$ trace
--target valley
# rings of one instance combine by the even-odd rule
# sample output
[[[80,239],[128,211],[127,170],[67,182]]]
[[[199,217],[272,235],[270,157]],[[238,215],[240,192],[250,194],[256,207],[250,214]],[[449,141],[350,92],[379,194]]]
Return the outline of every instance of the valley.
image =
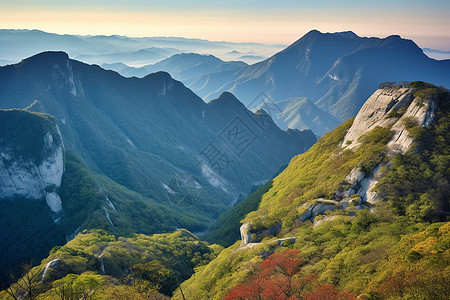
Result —
[[[384,38],[359,36],[351,31],[328,33],[312,30],[286,48],[273,44],[214,42],[192,39],[54,35],[43,32],[0,30],[0,40],[16,36],[18,45],[39,36],[48,42],[36,43],[37,50],[55,43],[71,51],[40,51],[0,68],[0,226],[5,229],[0,232],[0,299],[444,299],[450,292],[450,202],[450,131],[450,60],[431,59],[412,41],[395,35]],[[276,53],[256,62],[224,60],[209,54],[215,47],[224,52],[237,48],[235,56],[258,49]],[[107,43],[118,51],[104,55]],[[200,55],[181,49],[204,49]],[[3,53],[15,54],[10,44]],[[92,51],[88,54],[81,52],[87,47]]]

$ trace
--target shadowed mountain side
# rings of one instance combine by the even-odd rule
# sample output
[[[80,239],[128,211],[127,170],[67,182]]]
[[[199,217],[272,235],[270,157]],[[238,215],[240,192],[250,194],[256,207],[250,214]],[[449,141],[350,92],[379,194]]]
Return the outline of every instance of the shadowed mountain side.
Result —
[[[181,83],[171,78],[169,74],[162,72],[154,73],[142,78],[125,78],[116,73],[70,59],[64,52],[46,52],[27,59],[16,65],[7,66],[0,69],[0,104],[2,108],[26,108],[35,100],[39,103],[30,108],[51,114],[56,118],[66,149],[81,156],[91,170],[104,175],[134,191],[163,203],[175,205],[185,198],[182,192],[174,196],[173,192],[180,178],[189,181],[201,191],[199,198],[189,200],[188,206],[195,210],[199,209],[210,217],[225,209],[240,192],[248,193],[253,183],[268,179],[281,166],[287,163],[292,156],[307,149],[316,141],[311,132],[281,131],[268,116],[250,113],[232,94],[225,94],[213,103],[207,104]],[[247,136],[239,136],[245,128]]]
[[[423,80],[450,87],[450,60],[438,61],[427,57],[423,52],[413,41],[404,39],[398,36],[392,36],[385,38],[371,38],[359,37],[352,32],[330,33],[322,33],[314,29],[282,51],[265,60],[241,69],[223,71],[204,75],[188,86],[206,100],[214,99],[224,91],[231,91],[247,106],[262,92],[266,93],[275,102],[294,97],[306,98],[323,110],[338,118],[341,122],[355,115],[361,106],[363,102],[380,83],[390,81],[405,81]]]

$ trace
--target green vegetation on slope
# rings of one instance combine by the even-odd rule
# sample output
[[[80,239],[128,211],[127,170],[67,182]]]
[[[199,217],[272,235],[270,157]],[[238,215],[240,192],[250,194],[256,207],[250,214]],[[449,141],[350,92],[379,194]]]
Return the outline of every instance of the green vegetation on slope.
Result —
[[[450,211],[449,197],[450,191],[450,93],[444,91],[435,87],[430,87],[430,84],[423,83],[424,89],[416,91],[415,95],[424,98],[431,97],[437,100],[439,109],[437,114],[438,122],[425,129],[418,126],[407,126],[410,133],[416,140],[414,146],[417,151],[411,151],[404,155],[397,155],[391,161],[393,165],[389,169],[385,169],[384,175],[379,182],[375,190],[389,203],[391,208],[399,215],[407,215],[411,220],[416,221],[424,220],[429,221],[445,220],[445,213]]]
[[[265,241],[253,249],[237,250],[239,242],[221,252],[217,258],[207,265],[198,269],[191,279],[181,285],[184,293],[194,299],[221,299],[229,293],[234,286],[241,284],[251,276],[255,268],[262,260],[261,253],[283,252],[290,249],[300,249],[300,256],[305,262],[302,275],[317,274],[320,283],[332,285],[341,290],[347,290],[357,295],[363,294],[369,299],[400,298],[394,294],[385,296],[389,289],[397,293],[404,287],[404,296],[416,299],[438,299],[450,291],[449,280],[450,238],[449,223],[440,223],[432,224],[411,222],[405,218],[388,214],[385,210],[373,214],[365,210],[360,210],[354,218],[347,216],[338,216],[315,227],[305,224],[292,230],[288,235],[297,237],[295,243],[286,243],[280,246],[278,242]],[[179,291],[173,299],[182,299]]]
[[[27,277],[33,277],[37,299],[128,299],[131,294],[134,299],[152,297],[159,293],[170,296],[179,283],[191,276],[195,267],[206,263],[216,256],[215,252],[220,250],[220,246],[208,246],[186,230],[180,230],[172,233],[147,236],[139,234],[133,235],[127,238],[111,235],[102,230],[82,231],[74,240],[63,246],[54,248],[47,259],[43,260],[41,265],[28,271],[18,284],[14,284],[6,291],[0,293],[1,299],[12,299],[7,293],[22,294],[23,290],[22,286]],[[45,264],[54,261],[44,274]],[[66,298],[61,298],[61,293],[66,293]],[[86,293],[89,297],[83,298]]]
[[[66,159],[66,165],[61,187],[58,192],[62,199],[65,217],[63,222],[67,235],[75,232],[77,228],[104,229],[115,234],[126,235],[137,233],[149,234],[172,231],[177,228],[187,228],[191,230],[198,230],[207,225],[207,217],[198,217],[195,213],[183,211],[181,207],[157,203],[152,199],[144,197],[137,193],[133,192],[105,177],[89,171],[78,158],[67,152]],[[106,218],[106,211],[112,223]]]
[[[50,210],[44,199],[36,200],[17,198],[0,201],[0,224],[4,229],[1,234],[0,252],[3,258],[2,262],[3,270],[0,274],[0,281],[5,285],[10,282],[8,275],[10,270],[16,274],[21,264],[32,259],[35,263],[47,256],[49,250],[56,245],[63,245],[67,239],[72,239],[81,229],[103,229],[118,235],[127,236],[135,233],[150,234],[174,231],[178,228],[187,228],[191,230],[198,230],[207,226],[207,218],[185,211],[180,206],[160,204],[153,200],[131,191],[107,178],[89,171],[78,157],[69,152],[65,152],[65,170],[63,174],[61,186],[57,190],[63,205],[63,216],[61,224],[55,224],[52,219]],[[107,212],[112,224],[105,218]],[[109,204],[108,200],[112,203],[113,207]]]
[[[221,252],[217,258],[207,265],[199,268],[192,278],[181,285],[184,292],[195,299],[221,299],[229,294],[234,287],[251,283],[257,266],[271,253],[281,253],[291,249],[300,250],[300,256],[304,261],[302,276],[315,274],[319,279],[320,284],[331,285],[338,290],[344,290],[367,299],[446,299],[450,293],[450,225],[448,221],[448,208],[450,156],[450,138],[449,134],[450,102],[448,91],[426,85],[416,91],[416,96],[426,99],[430,97],[437,101],[438,111],[435,122],[425,129],[407,125],[409,132],[416,140],[408,153],[389,158],[384,152],[386,144],[391,135],[389,128],[375,128],[360,139],[362,145],[354,151],[340,149],[341,142],[352,122],[348,121],[321,139],[309,151],[294,158],[284,172],[274,179],[272,188],[263,196],[258,210],[249,214],[243,221],[250,221],[254,230],[270,227],[282,221],[282,230],[275,236],[267,236],[260,242],[241,249],[238,242]],[[334,198],[336,191],[348,188],[345,178],[358,165],[368,174],[377,163],[391,162],[390,169],[385,168],[376,187],[380,197],[373,208],[359,210],[351,206],[344,210],[338,210],[315,217],[314,224],[309,221],[301,222],[298,217],[305,211],[301,205],[318,198]],[[182,299],[179,290],[173,298]]]
[[[282,173],[273,180],[273,186],[263,197],[258,210],[249,214],[244,221],[251,221],[253,228],[268,228],[280,222],[287,228],[291,226],[293,221],[303,214],[304,210],[301,205],[312,200],[320,198],[333,199],[335,192],[346,187],[345,177],[357,166],[361,166],[362,170],[369,173],[375,165],[385,160],[384,150],[391,135],[389,128],[378,127],[360,138],[361,146],[357,151],[347,150],[342,151],[339,146],[354,119],[351,119],[323,137],[306,153],[296,156]]]

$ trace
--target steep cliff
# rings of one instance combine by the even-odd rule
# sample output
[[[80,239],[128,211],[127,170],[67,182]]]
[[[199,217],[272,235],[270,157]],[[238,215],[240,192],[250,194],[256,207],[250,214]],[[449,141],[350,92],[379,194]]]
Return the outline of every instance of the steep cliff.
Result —
[[[414,140],[408,133],[406,126],[406,120],[420,126],[427,126],[431,124],[436,114],[437,110],[436,99],[430,98],[416,97],[415,93],[417,89],[410,87],[397,86],[377,90],[365,103],[357,115],[350,129],[344,138],[343,146],[347,149],[351,149],[355,148],[361,144],[359,138],[376,127],[390,127],[393,132],[393,137],[388,141],[388,146],[391,155],[400,153],[403,154],[410,148]]]
[[[417,82],[409,86],[399,86],[386,88],[377,90],[365,103],[357,115],[352,125],[345,136],[342,145],[346,149],[355,149],[360,146],[364,138],[360,137],[377,127],[390,128],[392,136],[386,144],[385,155],[392,157],[397,154],[404,154],[408,151],[416,151],[411,148],[415,140],[414,135],[408,130],[415,126],[426,127],[430,125],[435,119],[438,108],[436,95],[426,93],[426,88],[432,89],[432,86],[422,82]],[[381,176],[381,167],[384,166],[388,167],[392,164],[388,162],[382,162],[372,167],[371,171],[367,173],[362,172],[359,166],[352,170],[345,180],[350,183],[351,187],[341,195],[348,197],[353,194],[359,194],[362,201],[373,203],[378,197],[377,193],[373,191]],[[418,91],[418,87],[424,88],[422,91]]]
[[[39,260],[46,256],[52,247],[65,242],[64,228],[67,217],[65,209],[58,193],[64,174],[65,156],[63,142],[54,118],[46,114],[30,112],[25,110],[12,109],[10,110],[0,110],[0,225],[3,229],[0,233],[0,251],[2,258],[0,262],[0,282],[4,284],[8,281],[10,272],[15,272],[24,261],[29,261],[30,257]]]
[[[12,198],[18,196],[29,199],[41,199],[45,197],[47,204],[53,213],[55,222],[61,222],[62,205],[60,197],[55,190],[60,187],[64,168],[64,150],[61,136],[54,120],[51,116],[22,110],[0,110],[0,153],[1,157],[0,164],[0,199]]]

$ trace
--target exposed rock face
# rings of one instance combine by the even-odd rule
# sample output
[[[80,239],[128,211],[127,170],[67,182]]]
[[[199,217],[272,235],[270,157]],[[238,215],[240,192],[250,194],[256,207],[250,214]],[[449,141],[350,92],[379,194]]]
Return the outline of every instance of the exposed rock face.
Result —
[[[7,198],[16,195],[35,199],[42,198],[44,195],[43,191],[44,185],[41,178],[39,168],[34,163],[21,160],[17,161],[13,158],[12,153],[7,149],[2,149],[0,164],[0,182],[1,186],[0,193],[0,198]]]
[[[344,146],[347,142],[346,148],[352,149],[360,145],[358,139],[364,134],[378,126],[383,127],[391,126],[399,119],[393,118],[389,118],[387,117],[390,111],[408,106],[412,100],[412,94],[409,88],[402,88],[400,89],[378,89],[365,103],[355,118],[353,124],[344,138]]]
[[[45,266],[43,271],[40,277],[40,280],[43,281],[44,281],[46,274],[49,268],[56,268],[61,265],[61,261],[58,259],[53,259],[52,261],[48,262]]]
[[[392,138],[387,142],[387,154],[390,156],[397,154],[405,154],[411,147],[414,141],[410,135],[405,125],[406,121],[414,123],[416,125],[424,127],[429,126],[435,118],[437,111],[437,104],[434,99],[422,99],[414,97],[415,89],[411,88],[386,88],[378,90],[369,98],[355,118],[353,124],[344,138],[343,145],[346,149],[352,149],[360,146],[359,137],[377,127],[390,127],[393,134]],[[345,180],[351,184],[351,187],[340,195],[343,199],[355,194],[359,194],[362,202],[374,203],[378,197],[376,193],[372,191],[379,179],[381,165],[377,165],[370,174],[364,174],[359,167],[352,170]]]
[[[415,89],[409,88],[385,88],[383,89],[378,89],[365,103],[355,118],[353,124],[346,135],[343,142],[343,146],[348,149],[354,148],[360,145],[358,139],[364,134],[370,131],[376,127],[390,127],[394,133],[392,138],[388,143],[389,154],[403,154],[411,147],[413,140],[409,135],[404,122],[407,117],[411,121],[420,126],[427,126],[431,124],[436,115],[437,105],[435,101],[415,98],[414,95]],[[403,114],[399,119],[398,112],[404,110]]]
[[[375,167],[370,174],[367,175],[362,171],[360,167],[353,169],[350,173],[345,179],[345,181],[350,183],[351,187],[345,191],[336,193],[336,196],[341,199],[348,199],[351,195],[355,194],[359,194],[361,197],[361,202],[365,202],[374,203],[377,198],[378,198],[378,194],[370,190],[377,184],[380,177],[380,170],[382,165],[380,164]]]
[[[393,137],[391,139],[388,143],[389,154],[393,155],[398,153],[403,154],[410,148],[414,140],[413,138],[409,136],[403,121],[407,118],[414,123],[419,126],[426,127],[430,125],[435,118],[437,111],[437,104],[434,99],[424,100],[415,98],[409,106],[405,113],[403,114],[402,118],[393,125],[391,129],[394,133]]]
[[[331,200],[320,198],[304,199],[308,201],[295,209],[299,216],[297,221],[314,221],[314,227],[334,218],[334,216],[326,216],[328,210],[342,209],[347,211],[348,216],[355,217],[355,210],[366,208],[372,209],[380,196],[373,190],[388,169],[393,165],[392,156],[398,154],[403,155],[411,151],[418,151],[420,147],[415,147],[414,138],[418,126],[425,127],[431,125],[436,118],[438,106],[438,100],[442,99],[439,93],[445,91],[441,88],[437,88],[425,82],[415,82],[407,86],[417,86],[417,89],[408,87],[391,87],[377,90],[369,99],[358,114],[339,147],[330,156],[337,156],[342,154],[343,150],[352,151],[373,151],[369,146],[366,150],[367,143],[363,140],[359,141],[360,137],[378,127],[387,128],[379,133],[386,135],[372,137],[368,142],[376,141],[376,151],[363,157],[370,162],[370,167],[361,166],[361,156],[358,164],[353,161],[352,165],[353,169],[348,173],[339,173],[339,180],[343,187],[335,190]],[[254,248],[262,239],[257,236],[264,232],[269,236],[276,236],[278,232],[255,228],[246,223],[241,228],[241,237],[242,241],[240,249]],[[276,195],[279,191],[286,188],[288,179],[282,177],[280,181],[284,183],[265,195]],[[293,242],[293,238],[277,239],[280,244]],[[311,166],[300,159],[299,168],[296,172],[303,167],[307,168]],[[319,214],[325,216],[316,219]],[[272,208],[276,205],[271,202]],[[316,162],[313,157],[311,161]],[[357,149],[360,145],[362,149]],[[295,174],[292,170],[290,174]],[[279,201],[275,197],[274,201]]]
[[[250,222],[246,222],[240,227],[241,241],[240,249],[251,247],[261,242],[262,238],[265,236],[274,236],[280,232],[281,228],[281,222],[267,229],[260,229],[254,230]]]
[[[308,220],[313,221],[316,216],[323,213],[328,210],[333,210],[339,207],[340,206],[339,202],[331,200],[327,200],[321,198],[316,200],[313,204],[308,203],[305,205],[309,205],[308,209],[307,210],[299,219],[300,221],[304,221]]]
[[[33,162],[22,157],[18,160],[10,149],[1,149],[0,172],[0,183],[2,188],[0,190],[0,198],[7,198],[15,195],[35,199],[43,198],[46,194],[44,188],[52,185],[59,187],[61,183],[64,168],[63,155],[63,150],[62,145],[54,146],[51,136],[48,132],[44,139],[50,140],[47,150],[51,150],[51,154],[38,165]]]
[[[63,141],[57,129],[52,132],[59,136],[54,138],[49,131],[42,137],[43,141],[43,149],[33,149],[42,154],[42,159],[38,162],[31,158],[24,155],[18,155],[18,151],[23,145],[12,144],[8,139],[2,138],[3,143],[0,146],[0,199],[10,198],[16,196],[32,199],[41,199],[45,197],[46,202],[51,210],[55,214],[53,217],[56,223],[61,222],[62,204],[59,196],[54,189],[60,186],[64,170],[63,147],[62,142],[55,142],[55,140]]]
[[[241,225],[240,229],[241,241],[241,246],[244,246],[248,244],[250,240],[251,234],[251,224],[248,222],[247,222],[242,225]]]

